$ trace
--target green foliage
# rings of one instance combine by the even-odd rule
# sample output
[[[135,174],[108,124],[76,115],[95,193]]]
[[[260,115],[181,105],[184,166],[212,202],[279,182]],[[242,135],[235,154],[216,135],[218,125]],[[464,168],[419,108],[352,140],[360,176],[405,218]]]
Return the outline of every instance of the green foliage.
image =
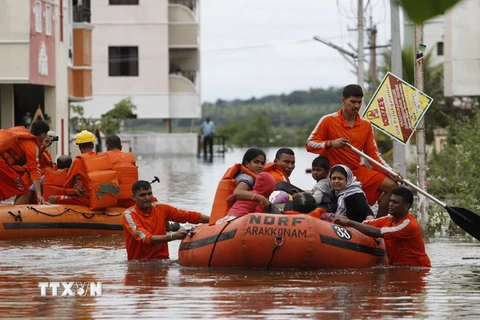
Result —
[[[93,122],[91,118],[88,118],[88,119],[84,117],[84,110],[83,106],[77,105],[70,105],[70,130],[73,132],[79,132],[82,130],[91,130],[90,126],[91,127]]]
[[[413,22],[419,24],[423,23],[427,20],[432,18],[438,15],[444,14],[446,10],[452,7],[462,0],[397,0],[398,3],[403,7],[409,18]]]
[[[477,141],[480,141],[480,111],[474,111],[472,116],[461,119],[451,119],[450,124],[447,128],[449,134],[443,149],[440,153],[434,153],[429,163],[429,188],[431,192],[441,198],[448,199],[450,203],[471,208],[480,209],[480,185],[478,182],[480,179],[480,168],[478,162],[480,158],[480,146]]]
[[[122,122],[126,119],[134,117],[133,110],[137,109],[133,103],[130,97],[122,100],[116,104],[115,104],[113,109],[109,110],[106,114],[101,116],[102,130],[107,136],[115,134],[119,132]]]

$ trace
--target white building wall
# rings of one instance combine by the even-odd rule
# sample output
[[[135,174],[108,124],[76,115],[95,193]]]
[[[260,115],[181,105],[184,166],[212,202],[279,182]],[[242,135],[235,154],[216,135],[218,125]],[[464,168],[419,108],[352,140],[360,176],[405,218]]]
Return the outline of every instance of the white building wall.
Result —
[[[29,59],[30,25],[30,15],[25,13],[30,12],[30,1],[22,0],[2,0],[0,3],[2,10],[0,10],[0,61],[8,61],[8,63],[2,63],[2,68],[0,68],[0,83],[28,83],[29,75]]]
[[[168,0],[141,0],[138,5],[109,5],[107,0],[95,0],[91,2],[92,8],[92,23],[95,27],[92,40],[93,74],[93,100],[82,103],[85,109],[85,117],[99,118],[121,100],[130,96],[137,107],[136,113],[138,118],[170,118],[169,109],[169,84],[168,80],[169,66],[168,39]],[[108,46],[138,46],[139,54],[139,76],[109,77],[109,63]]]
[[[480,23],[479,19],[480,15],[480,1],[476,0],[463,0],[445,14],[445,21],[445,55],[444,78],[444,92],[446,96],[480,96]]]

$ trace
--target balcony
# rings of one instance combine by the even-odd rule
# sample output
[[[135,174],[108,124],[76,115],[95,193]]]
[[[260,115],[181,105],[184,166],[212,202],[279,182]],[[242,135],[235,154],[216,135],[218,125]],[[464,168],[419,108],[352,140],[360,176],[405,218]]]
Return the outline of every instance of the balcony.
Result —
[[[199,91],[197,87],[198,79],[197,81],[198,73],[199,72],[191,70],[191,71],[186,70],[184,71],[177,72],[169,74],[169,114],[170,118],[175,118],[179,119],[184,118],[197,118],[201,117],[201,108]]]
[[[169,48],[198,48],[199,44],[198,40],[199,34],[199,28],[196,7],[196,0],[170,0],[168,9],[169,29]]]
[[[73,0],[73,22],[78,23],[84,22],[91,23],[91,9],[90,0]]]

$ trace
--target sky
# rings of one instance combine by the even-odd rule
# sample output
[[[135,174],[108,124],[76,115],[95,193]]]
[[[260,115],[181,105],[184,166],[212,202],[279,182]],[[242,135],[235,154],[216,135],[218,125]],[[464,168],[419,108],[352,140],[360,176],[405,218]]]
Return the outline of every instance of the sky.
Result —
[[[200,50],[201,96],[202,102],[214,102],[218,99],[226,100],[258,98],[271,94],[287,94],[296,90],[307,90],[314,88],[342,87],[351,83],[356,83],[356,76],[351,65],[334,49],[312,38],[318,36],[350,51],[354,51],[349,44],[357,48],[357,32],[347,29],[356,29],[357,0],[201,0],[200,5]],[[390,17],[389,0],[363,0],[365,8],[365,24],[370,27],[370,17],[377,30],[377,45],[389,44],[390,34]],[[366,35],[364,46],[368,46]],[[377,55],[377,64],[381,58]],[[365,56],[370,52],[365,49]],[[368,60],[364,68],[368,68]]]

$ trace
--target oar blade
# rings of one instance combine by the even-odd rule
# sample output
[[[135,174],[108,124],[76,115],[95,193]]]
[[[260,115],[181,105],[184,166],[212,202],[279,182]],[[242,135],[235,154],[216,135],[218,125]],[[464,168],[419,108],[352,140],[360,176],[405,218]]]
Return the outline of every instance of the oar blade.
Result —
[[[449,214],[454,223],[478,240],[480,240],[480,216],[475,213],[468,210],[464,208],[456,207],[445,206],[445,208]]]

